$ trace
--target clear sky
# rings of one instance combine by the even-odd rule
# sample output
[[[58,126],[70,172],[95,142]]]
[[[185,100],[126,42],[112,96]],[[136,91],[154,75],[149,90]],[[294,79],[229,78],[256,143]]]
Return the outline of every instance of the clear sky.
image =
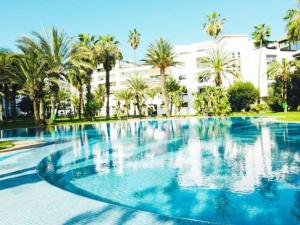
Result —
[[[203,25],[206,15],[212,11],[216,11],[226,18],[224,30],[224,34],[251,34],[254,25],[262,22],[271,26],[272,34],[272,39],[277,39],[283,36],[285,31],[284,26],[283,16],[288,9],[295,6],[295,0],[0,0],[0,47],[8,48],[16,51],[15,40],[21,36],[28,34],[32,31],[42,31],[42,27],[50,28],[53,25],[59,28],[64,28],[67,33],[72,36],[81,33],[90,33],[96,35],[104,35],[108,34],[115,35],[120,42],[125,59],[132,59],[132,50],[127,42],[129,29],[137,28],[142,35],[142,42],[137,52],[138,59],[143,58],[146,49],[150,42],[159,37],[165,37],[174,44],[187,44],[209,39],[203,32]]]

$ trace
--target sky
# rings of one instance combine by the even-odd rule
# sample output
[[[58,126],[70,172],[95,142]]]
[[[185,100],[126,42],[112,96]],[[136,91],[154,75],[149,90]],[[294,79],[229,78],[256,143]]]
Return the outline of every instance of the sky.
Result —
[[[288,9],[292,8],[296,5],[294,0],[0,0],[0,47],[9,49],[16,51],[15,43],[17,39],[24,35],[28,35],[33,31],[43,31],[43,27],[49,29],[54,26],[60,29],[64,29],[68,35],[74,36],[80,33],[89,33],[97,36],[109,34],[115,36],[119,42],[125,59],[129,60],[132,59],[132,51],[128,42],[128,34],[130,29],[136,28],[141,34],[141,43],[137,51],[137,58],[142,60],[149,44],[159,37],[163,37],[169,40],[173,45],[182,44],[190,44],[195,42],[199,42],[210,39],[203,31],[203,25],[206,19],[206,15],[213,11],[219,12],[226,20],[224,27],[224,34],[244,34],[251,35],[254,26],[260,23],[264,23],[270,26],[273,40],[279,39],[285,35],[285,23],[282,19]]]

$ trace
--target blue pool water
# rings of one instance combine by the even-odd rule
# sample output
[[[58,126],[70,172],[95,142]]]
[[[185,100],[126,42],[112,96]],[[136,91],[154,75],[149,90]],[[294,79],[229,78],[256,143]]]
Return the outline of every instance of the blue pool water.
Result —
[[[168,216],[188,219],[230,224],[300,224],[300,124],[267,122],[267,119],[252,118],[195,119],[161,120],[134,122],[105,123],[85,126],[70,126],[50,131],[45,131],[40,137],[57,137],[59,141],[70,142],[73,146],[58,150],[44,159],[38,166],[39,174],[52,184],[71,192],[98,200],[118,205]],[[34,135],[27,132],[21,136]],[[21,134],[5,134],[9,136],[16,136]]]

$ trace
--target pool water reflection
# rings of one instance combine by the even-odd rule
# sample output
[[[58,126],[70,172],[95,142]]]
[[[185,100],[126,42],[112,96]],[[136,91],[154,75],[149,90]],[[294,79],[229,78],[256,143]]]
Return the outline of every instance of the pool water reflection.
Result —
[[[72,142],[72,146],[54,153],[43,160],[39,166],[39,174],[51,183],[69,191],[91,198],[119,205],[169,216],[197,220],[234,224],[299,224],[300,220],[300,149],[300,124],[267,122],[265,119],[255,118],[194,119],[164,120],[159,120],[136,122],[105,123],[86,126],[70,126],[43,134],[45,136],[52,134],[62,137],[69,137],[68,141]]]

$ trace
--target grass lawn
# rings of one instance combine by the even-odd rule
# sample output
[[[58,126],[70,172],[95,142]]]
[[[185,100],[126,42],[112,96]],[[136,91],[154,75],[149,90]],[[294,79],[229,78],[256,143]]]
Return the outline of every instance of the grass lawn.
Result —
[[[264,116],[275,117],[277,121],[281,121],[300,122],[300,112],[286,112],[288,113],[281,112],[277,113],[273,112],[259,114],[251,112],[247,112],[241,113],[243,112],[239,113],[234,113],[230,116],[236,117],[241,116]],[[111,118],[110,120],[106,120],[105,117],[96,117],[94,121],[87,121],[84,119],[80,119],[82,120],[76,119],[77,118],[71,120],[68,118],[57,118],[55,124],[50,125],[46,125],[49,127],[57,125],[66,125],[87,124],[93,124],[101,122],[110,122],[119,121],[123,121],[126,119],[119,120],[116,118]],[[0,123],[0,130],[4,129],[23,128],[34,127],[35,125],[34,120],[32,119],[19,119],[15,121],[7,121],[9,122]],[[164,118],[162,117],[157,117],[160,118]]]
[[[14,146],[12,142],[8,141],[0,141],[0,150],[8,148]]]
[[[259,114],[250,112],[247,112],[243,113],[233,113],[232,116],[263,116],[276,117],[276,120],[281,121],[299,122],[300,122],[300,112],[286,112],[288,113],[280,112],[271,112]]]

